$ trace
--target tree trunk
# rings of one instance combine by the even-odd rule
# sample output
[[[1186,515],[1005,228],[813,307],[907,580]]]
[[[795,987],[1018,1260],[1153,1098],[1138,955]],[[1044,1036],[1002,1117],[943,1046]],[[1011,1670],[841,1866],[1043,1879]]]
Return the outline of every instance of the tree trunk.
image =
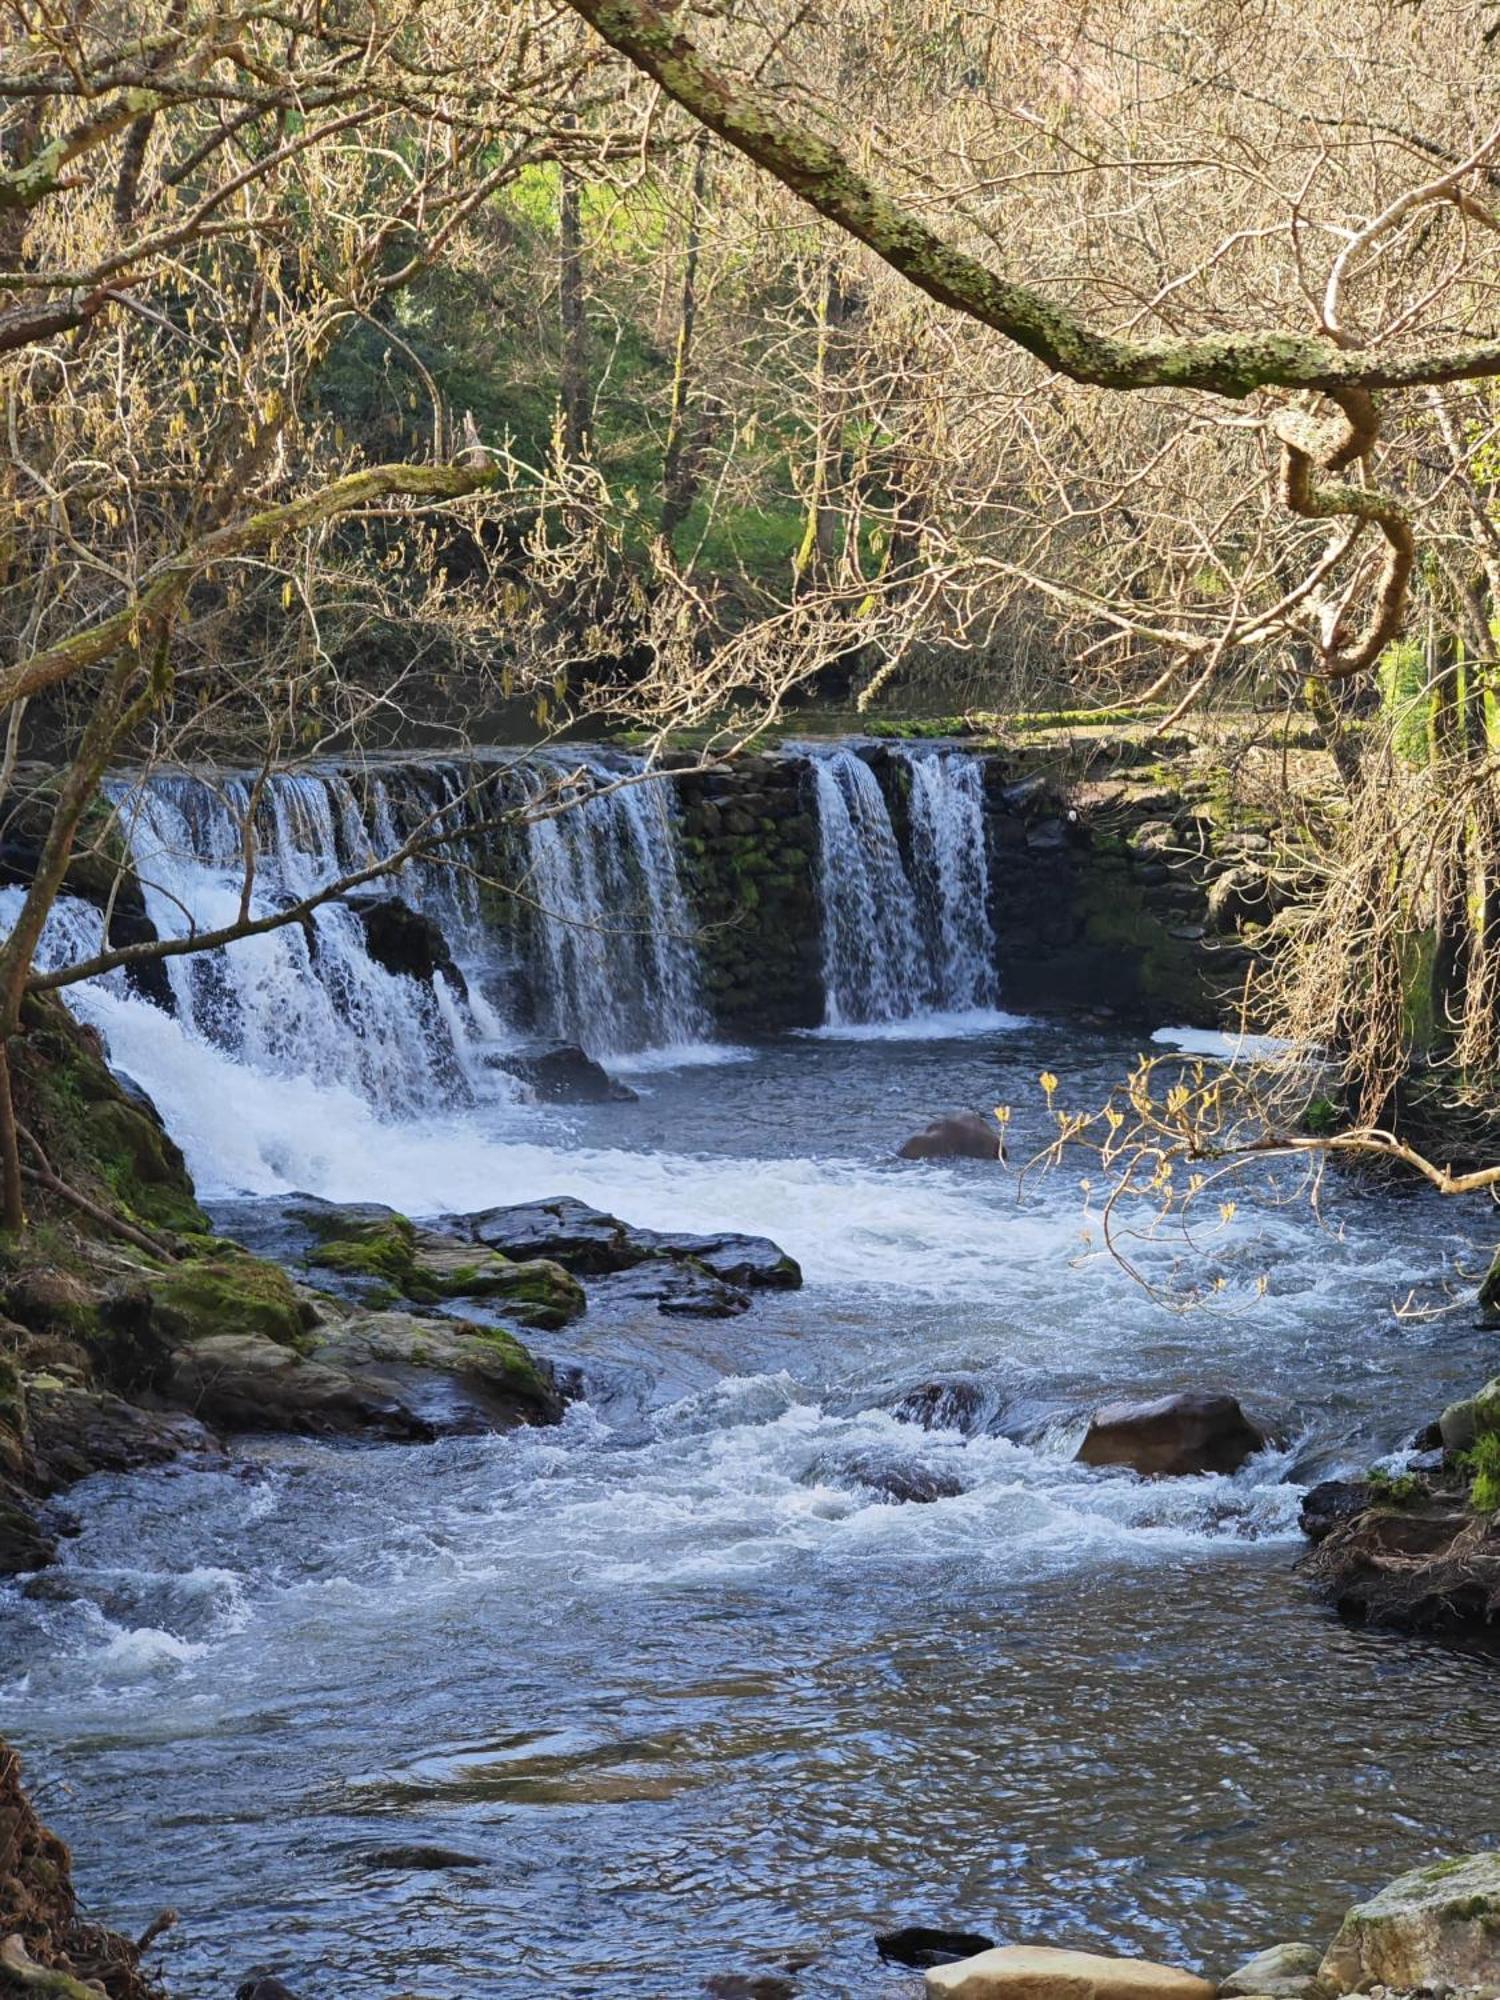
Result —
[[[566,162],[561,169],[559,240],[559,302],[561,329],[560,397],[562,426],[562,451],[571,465],[584,458],[588,442],[590,408],[580,184],[576,169]]]
[[[691,186],[689,223],[685,247],[679,323],[674,363],[669,422],[664,454],[661,536],[669,544],[694,503],[699,483],[699,454],[688,434],[688,410],[693,387],[694,342],[698,305],[698,278],[703,210],[708,182],[708,135],[705,131],[697,140]]]

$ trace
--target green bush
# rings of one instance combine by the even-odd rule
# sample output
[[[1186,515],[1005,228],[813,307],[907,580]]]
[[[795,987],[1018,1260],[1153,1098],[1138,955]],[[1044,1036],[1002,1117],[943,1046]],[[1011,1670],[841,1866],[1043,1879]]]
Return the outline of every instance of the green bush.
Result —
[[[1462,1464],[1471,1476],[1470,1500],[1473,1507],[1479,1512],[1491,1512],[1500,1507],[1500,1433],[1486,1432],[1479,1435],[1472,1449],[1463,1455]]]

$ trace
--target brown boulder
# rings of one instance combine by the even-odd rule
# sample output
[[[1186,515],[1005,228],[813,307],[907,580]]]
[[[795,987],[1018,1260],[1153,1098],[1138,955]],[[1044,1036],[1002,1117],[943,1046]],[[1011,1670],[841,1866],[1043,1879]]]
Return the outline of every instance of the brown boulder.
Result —
[[[966,1158],[996,1160],[1004,1160],[1004,1149],[995,1122],[971,1111],[935,1118],[925,1130],[909,1138],[899,1149],[898,1157],[905,1159]]]
[[[1224,1393],[1184,1392],[1149,1401],[1112,1403],[1096,1411],[1077,1457],[1078,1462],[1097,1467],[1123,1466],[1146,1476],[1181,1476],[1208,1473],[1231,1473],[1266,1442],[1262,1433],[1247,1419],[1236,1398]]]

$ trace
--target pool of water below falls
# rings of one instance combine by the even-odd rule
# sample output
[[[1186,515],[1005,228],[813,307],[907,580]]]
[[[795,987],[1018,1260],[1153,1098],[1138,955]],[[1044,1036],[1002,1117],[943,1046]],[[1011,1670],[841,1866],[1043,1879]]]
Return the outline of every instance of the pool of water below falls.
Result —
[[[1133,1051],[1117,1039],[1004,1021],[957,1039],[791,1037],[717,1062],[638,1070],[639,1103],[564,1113],[511,1104],[383,1126],[350,1099],[226,1079],[149,1077],[228,1225],[286,1186],[432,1211],[571,1192],[650,1225],[741,1227],[773,1235],[805,1263],[808,1284],[729,1322],[693,1323],[606,1301],[543,1348],[583,1371],[588,1393],[557,1430],[415,1447],[341,1448],[285,1438],[240,1444],[228,1465],[91,1481],[68,1497],[82,1524],[59,1569],[0,1596],[0,1729],[23,1747],[45,1811],[71,1841],[90,1908],[131,1930],[176,1907],[162,1962],[181,2000],[228,1995],[250,1965],[273,1964],[300,1994],[691,1997],[715,1974],[788,1972],[799,2000],[906,2000],[920,1981],[878,1964],[871,1934],[904,1921],[1151,1954],[1222,1973],[1243,1952],[1287,1937],[1325,1938],[1348,1901],[1410,1865],[1491,1839],[1500,1714],[1485,1660],[1338,1626],[1297,1577],[1299,1492],[1316,1476],[1368,1464],[1494,1366],[1494,1341],[1464,1314],[1402,1317],[1396,1304],[1472,1272],[1487,1217],[1417,1195],[1330,1187],[1322,1205],[1243,1193],[1233,1221],[1204,1231],[1200,1268],[1226,1279],[1213,1308],[1175,1314],[1103,1258],[1075,1178],[893,1162],[894,1145],[938,1110],[1012,1102],[1018,1155],[1042,1136],[1041,1069],[1059,1074],[1063,1101],[1094,1101]],[[1070,1463],[1088,1409],[1109,1395],[1227,1386],[1280,1440],[1233,1477],[1151,1483]],[[963,1490],[927,1506],[889,1504],[857,1476],[872,1456],[954,1475]],[[924,1428],[903,1397],[950,1378],[972,1386],[961,1426]],[[417,1844],[456,1850],[471,1865],[429,1873],[373,1864],[373,1853]],[[1158,1278],[1177,1252],[1142,1250]]]

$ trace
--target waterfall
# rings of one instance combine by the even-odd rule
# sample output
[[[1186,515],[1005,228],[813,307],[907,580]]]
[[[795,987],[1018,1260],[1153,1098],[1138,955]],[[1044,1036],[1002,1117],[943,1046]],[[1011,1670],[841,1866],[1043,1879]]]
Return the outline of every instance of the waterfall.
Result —
[[[630,769],[577,758],[542,768],[552,788],[548,801],[566,809],[532,817],[527,828],[527,893],[534,899],[540,947],[535,968],[538,1014],[547,1031],[607,1056],[650,1048],[692,1045],[708,1039],[712,1027],[702,996],[693,916],[682,885],[678,860],[677,800],[670,785],[653,781],[630,783]]]
[[[432,985],[388,971],[369,956],[360,915],[341,900],[322,905],[307,918],[211,951],[166,960],[176,1011],[189,1033],[264,1075],[302,1075],[321,1084],[346,1086],[383,1111],[405,1115],[468,1097],[482,1076],[482,1049],[502,1036],[503,1026],[483,994],[487,944],[448,885],[452,870],[410,863],[390,887],[439,921],[468,988],[461,991],[438,972]],[[343,773],[274,775],[257,790],[248,778],[213,782],[189,775],[159,776],[140,786],[118,781],[110,790],[152,918],[161,936],[180,937],[230,924],[239,917],[247,842],[256,858],[248,915],[267,917],[400,846],[406,829],[385,783],[377,778],[360,793]],[[436,806],[424,799],[419,816],[426,821]]]
[[[966,1012],[993,1007],[997,996],[996,945],[988,908],[989,882],[983,810],[983,772],[980,760],[966,754],[903,747],[890,753],[906,779],[908,841],[904,852],[885,795],[868,760],[846,747],[813,756],[819,827],[826,1023],[833,1027],[912,1020],[932,1012]]]
[[[819,828],[826,1021],[831,1025],[902,1019],[924,1005],[927,983],[916,897],[906,872],[885,801],[871,767],[851,750],[814,759]]]

